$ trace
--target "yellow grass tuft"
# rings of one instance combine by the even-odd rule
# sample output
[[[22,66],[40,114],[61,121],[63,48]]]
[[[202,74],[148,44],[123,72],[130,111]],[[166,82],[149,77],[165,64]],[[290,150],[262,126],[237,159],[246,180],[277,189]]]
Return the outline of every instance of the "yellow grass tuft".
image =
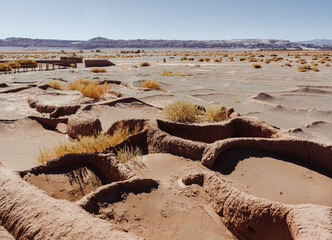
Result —
[[[201,110],[200,110],[198,105],[183,100],[179,100],[171,103],[167,105],[164,109],[164,114],[171,120],[178,122],[192,122],[198,120],[200,115],[202,114]]]
[[[0,63],[0,71],[4,71],[5,72],[13,70],[11,69],[13,68],[6,63]]]
[[[134,159],[141,158],[142,155],[140,149],[138,147],[132,148],[134,147],[130,147],[124,146],[126,147],[120,148],[117,152],[117,160],[122,163],[126,163],[130,160]]]
[[[228,119],[230,114],[229,109],[226,108],[221,104],[217,105],[213,105],[207,106],[206,111],[204,115],[209,122],[214,122],[223,120]]]
[[[123,122],[120,122],[117,126],[112,135],[104,134],[106,133],[101,133],[95,136],[79,136],[77,140],[74,140],[70,142],[64,143],[60,143],[52,149],[47,148],[43,147],[39,149],[39,155],[35,157],[38,164],[42,164],[46,162],[50,159],[62,156],[66,154],[73,153],[101,152],[108,147],[114,145],[119,144],[131,135],[133,135],[137,133],[141,130],[141,126],[139,124],[131,131],[129,130],[129,126],[125,126]]]
[[[51,87],[55,89],[64,90],[66,87],[65,86],[61,81],[57,80],[51,80],[48,82],[46,83]]]
[[[316,72],[320,71],[319,70],[319,68],[317,67],[312,67],[312,70]]]
[[[20,65],[21,66],[23,67],[36,68],[38,65],[36,61],[28,59],[19,59],[18,62]]]
[[[297,71],[302,72],[306,72],[310,70],[311,70],[311,66],[309,65],[304,65],[302,66],[298,66]]]
[[[170,72],[165,70],[162,72],[162,76],[187,76],[187,74],[183,72]]]
[[[110,88],[107,83],[100,85],[99,82],[88,79],[81,79],[77,80],[68,84],[68,89],[71,90],[76,90],[81,92],[84,96],[96,99],[102,98],[107,92]]]
[[[107,72],[105,68],[93,68],[92,67],[91,72],[98,73],[103,73]]]
[[[142,82],[140,85],[140,87],[152,89],[156,90],[160,90],[162,89],[159,81],[153,80],[149,80]]]

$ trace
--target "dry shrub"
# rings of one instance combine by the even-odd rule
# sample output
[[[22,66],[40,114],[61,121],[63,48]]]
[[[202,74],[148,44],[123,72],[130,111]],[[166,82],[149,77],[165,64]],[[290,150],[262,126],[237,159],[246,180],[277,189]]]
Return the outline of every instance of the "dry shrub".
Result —
[[[327,67],[329,67],[332,66],[328,63],[327,62],[325,66]]]
[[[198,59],[198,62],[204,62],[204,60],[205,59],[202,58]]]
[[[187,74],[182,72],[170,72],[166,70],[165,69],[162,73],[162,76],[187,76]]]
[[[4,71],[5,72],[13,70],[11,69],[13,68],[6,63],[0,63],[0,71]]]
[[[142,67],[152,66],[151,65],[151,64],[147,62],[143,62],[139,65]]]
[[[110,88],[107,83],[100,85],[99,82],[88,79],[81,79],[77,80],[68,84],[68,89],[71,90],[76,90],[81,92],[84,96],[96,99],[102,98],[107,92]]]
[[[312,70],[316,72],[320,71],[319,70],[319,68],[317,67],[312,67]]]
[[[197,64],[196,63],[195,67],[201,67],[201,65]]]
[[[19,59],[18,62],[20,65],[20,66],[25,67],[27,67],[36,68],[38,65],[36,61],[29,59]]]
[[[289,63],[285,63],[284,66],[292,67],[293,66]]]
[[[83,87],[79,90],[84,96],[96,99],[102,98],[107,92],[108,91],[108,87],[107,83],[106,83],[102,85],[96,84],[91,84],[84,87]]]
[[[140,85],[140,87],[152,89],[157,90],[161,90],[161,86],[159,81],[153,80],[149,80],[142,82]]]
[[[171,120],[178,122],[192,122],[198,120],[202,112],[199,107],[198,105],[182,100],[177,100],[167,105],[163,110],[165,115]]]
[[[64,90],[66,88],[62,82],[58,80],[51,80],[48,82],[46,83],[51,87],[55,89]]]
[[[265,63],[267,64],[270,63],[270,59],[265,59]]]
[[[307,63],[305,59],[300,59],[297,61],[301,64],[306,64]]]
[[[126,147],[120,148],[117,152],[117,160],[122,163],[127,163],[129,160],[141,158],[142,154],[140,149],[138,147],[132,148],[134,147],[130,147],[124,146]]]
[[[103,73],[107,72],[105,68],[93,68],[92,67],[91,72],[98,73]]]
[[[110,146],[115,145],[120,143],[130,136],[136,134],[141,130],[141,127],[138,123],[132,131],[129,130],[129,126],[125,126],[124,122],[120,122],[117,126],[112,135],[104,134],[106,133],[101,133],[95,136],[79,136],[78,139],[65,143],[60,143],[52,149],[47,148],[43,147],[39,149],[39,155],[35,157],[38,164],[42,164],[46,162],[50,159],[62,156],[66,154],[73,153],[79,153],[100,152]]]
[[[297,71],[302,72],[306,72],[310,70],[311,70],[311,66],[309,65],[304,65],[302,66],[298,66]]]
[[[194,61],[194,58],[189,58],[188,61]]]
[[[206,111],[204,115],[209,122],[214,122],[224,120],[229,118],[230,114],[231,114],[230,109],[226,108],[221,104],[217,105],[213,105],[207,106]]]
[[[187,60],[187,57],[182,57],[180,60],[182,61]]]
[[[261,65],[259,64],[253,64],[252,66],[257,69],[257,68],[261,68]]]
[[[21,67],[19,63],[16,61],[11,61],[6,63],[8,64],[8,65],[14,69],[17,69]]]

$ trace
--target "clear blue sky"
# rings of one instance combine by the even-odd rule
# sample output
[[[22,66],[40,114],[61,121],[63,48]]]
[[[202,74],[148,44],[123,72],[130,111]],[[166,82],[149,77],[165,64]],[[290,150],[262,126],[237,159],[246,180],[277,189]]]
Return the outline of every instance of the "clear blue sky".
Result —
[[[52,39],[86,40],[98,36],[114,39],[178,39],[215,40],[245,38],[265,38],[286,39],[294,41],[318,38],[332,39],[332,0],[28,0],[0,0],[1,11],[0,16],[1,27],[0,34],[0,39],[11,37],[20,37]]]

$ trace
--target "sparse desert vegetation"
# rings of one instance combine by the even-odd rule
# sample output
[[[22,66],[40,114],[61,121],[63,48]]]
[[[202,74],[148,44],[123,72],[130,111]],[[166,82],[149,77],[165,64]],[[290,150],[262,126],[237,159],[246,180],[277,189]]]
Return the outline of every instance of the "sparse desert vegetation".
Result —
[[[141,150],[137,147],[132,147],[124,146],[124,147],[119,149],[117,152],[117,157],[118,161],[122,163],[126,163],[130,160],[135,159],[136,161],[140,159],[142,155]]]
[[[55,89],[64,90],[66,89],[66,87],[63,82],[62,82],[58,80],[51,80],[46,83],[51,87]]]
[[[92,67],[91,72],[96,73],[103,73],[107,72],[105,68],[93,68]]]
[[[230,114],[229,109],[226,108],[221,104],[217,105],[210,105],[206,107],[206,111],[204,114],[204,115],[209,122],[215,122],[225,120],[229,118]]]
[[[261,191],[260,201],[270,206],[272,200],[279,203],[275,206],[294,206],[299,203],[320,204],[330,203],[329,180],[326,176],[317,182],[321,174],[307,168],[301,169],[294,163],[275,158],[271,149],[282,149],[283,154],[298,154],[286,147],[299,149],[301,156],[316,154],[318,162],[324,157],[328,160],[329,123],[330,100],[327,96],[331,87],[328,80],[332,69],[326,66],[331,63],[332,51],[270,49],[266,50],[178,49],[160,49],[134,50],[105,49],[101,51],[87,50],[80,52],[87,59],[114,59],[115,66],[107,68],[107,73],[91,73],[92,67],[85,68],[83,63],[77,63],[77,67],[52,65],[45,69],[47,59],[57,59],[59,52],[0,53],[0,57],[11,68],[11,72],[0,72],[1,111],[0,136],[3,166],[18,166],[19,177],[15,176],[16,181],[22,180],[22,185],[28,190],[28,184],[34,184],[50,195],[33,195],[47,199],[46,203],[54,203],[58,197],[73,201],[73,209],[77,208],[89,222],[101,218],[105,225],[109,221],[124,229],[130,224],[130,231],[146,239],[165,238],[159,226],[165,226],[175,233],[174,238],[183,239],[173,230],[179,226],[171,221],[176,213],[177,222],[186,222],[189,218],[197,220],[197,238],[215,237],[217,232],[201,231],[200,226],[214,223],[210,216],[192,196],[204,197],[203,201],[215,196],[214,191],[220,183],[225,188],[229,184],[218,176],[228,175],[232,189],[239,187],[240,192],[244,183],[249,186],[246,190],[247,196],[254,195],[256,190]],[[28,68],[28,73],[18,73],[18,59],[29,59],[38,61],[38,72]],[[152,225],[145,212],[151,202],[163,200],[152,213],[160,225]],[[105,201],[89,204],[105,193],[109,196],[119,196],[119,201]],[[235,169],[229,170],[221,165],[241,156]],[[307,68],[308,74],[297,73],[297,66]],[[215,187],[211,194],[206,191],[211,180]],[[148,62],[152,67],[143,69],[139,66],[141,62]],[[211,164],[210,168],[205,168],[203,177],[200,164]],[[261,64],[264,69],[255,71],[252,64]],[[297,177],[291,171],[292,166],[302,173]],[[270,176],[279,168],[276,183]],[[185,184],[196,184],[185,188],[178,185],[179,181]],[[309,123],[307,109],[310,109],[310,117],[317,122]],[[18,192],[14,193],[8,201],[18,199]],[[100,93],[93,94],[92,89],[104,88]],[[210,228],[221,230],[220,222]],[[311,191],[310,186],[319,186],[319,191]],[[90,205],[96,211],[90,219]],[[262,191],[262,182],[268,187],[269,191]],[[261,228],[251,225],[258,235]],[[57,174],[36,171],[47,171],[52,168]],[[204,179],[203,188],[195,183]],[[156,190],[144,188],[151,183]],[[222,199],[218,199],[224,208],[228,210]],[[66,49],[62,52],[71,55],[70,50]],[[61,200],[60,207],[69,201]],[[257,150],[262,145],[267,151]],[[297,191],[291,187],[294,180]],[[289,129],[301,128],[303,132]],[[172,99],[184,99],[172,103]],[[82,176],[85,180],[77,183]],[[77,186],[77,191],[72,190],[73,186]],[[87,99],[84,95],[96,98]],[[184,189],[184,194],[177,194]],[[81,154],[92,152],[97,154]],[[33,216],[40,216],[34,212]]]
[[[261,68],[261,65],[259,64],[253,64],[252,66],[257,69]]]
[[[96,99],[102,98],[107,92],[110,88],[107,83],[100,85],[99,82],[88,79],[81,79],[77,80],[68,84],[68,89],[71,90],[76,90],[81,92],[84,96]]]
[[[171,120],[178,122],[193,122],[199,119],[200,115],[202,115],[202,111],[200,110],[199,106],[190,102],[182,100],[178,100],[171,103],[167,105],[164,109],[164,114]]]
[[[187,74],[183,72],[173,72],[165,70],[164,70],[161,75],[164,76],[187,76]]]
[[[300,72],[306,72],[312,69],[311,65],[310,65],[306,64],[308,65],[298,66],[297,71]]]
[[[62,90],[76,90],[82,93],[84,96],[92,98],[97,99],[104,97],[105,94],[110,90],[111,86],[106,83],[102,84],[101,84],[97,81],[96,81],[89,79],[80,79],[66,84],[58,80],[51,80],[47,82],[52,88]]]
[[[143,82],[140,85],[140,87],[152,89],[156,90],[160,90],[162,89],[161,86],[160,82],[155,80],[147,80]]]
[[[52,149],[44,147],[40,148],[38,156],[36,156],[36,160],[38,164],[42,164],[46,162],[51,159],[62,156],[66,154],[73,153],[81,153],[96,152],[100,152],[110,146],[115,145],[120,143],[131,135],[138,133],[141,129],[141,125],[137,125],[131,132],[128,126],[124,125],[124,122],[119,122],[121,123],[117,126],[112,135],[110,135],[103,133],[93,136],[80,136],[76,139],[68,142],[60,143]],[[124,149],[123,156],[124,159],[125,155],[130,155],[130,151],[126,153],[126,149]]]

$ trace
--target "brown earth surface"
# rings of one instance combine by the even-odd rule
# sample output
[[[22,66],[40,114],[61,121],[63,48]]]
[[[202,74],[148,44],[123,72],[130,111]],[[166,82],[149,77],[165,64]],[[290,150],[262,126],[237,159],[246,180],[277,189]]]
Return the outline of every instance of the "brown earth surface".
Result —
[[[0,235],[1,239],[210,239],[302,239],[328,240],[332,238],[332,95],[331,68],[319,63],[319,72],[297,72],[297,59],[294,52],[276,51],[284,60],[262,65],[262,69],[254,69],[251,62],[238,60],[241,56],[249,53],[243,51],[171,52],[176,56],[172,59],[162,49],[136,58],[126,58],[118,57],[112,60],[117,66],[106,67],[107,73],[97,74],[79,65],[77,69],[64,69],[6,74],[0,74],[0,163]],[[101,153],[81,154],[71,154],[48,161],[45,165],[37,166],[36,157],[42,147],[51,148],[60,142],[70,142],[78,134],[100,131],[112,134],[119,121],[123,121],[132,128],[138,123],[143,127],[139,132],[115,146],[110,146]],[[168,121],[161,108],[167,104],[180,98],[204,106],[221,103],[242,115],[217,123],[175,123]],[[111,90],[98,100],[85,97],[77,91],[59,90],[53,89],[46,83],[52,79],[59,79],[63,82],[71,82],[80,78],[88,78],[111,85]],[[123,164],[117,161],[116,152],[126,146],[139,147],[143,156]],[[185,54],[211,58],[226,54],[235,56],[234,61],[224,56],[222,63],[202,62],[198,68],[195,62],[186,62],[179,59]],[[141,88],[140,84],[146,80],[158,80],[163,90],[158,91]],[[328,55],[331,52],[301,52],[296,53],[310,62],[314,55]],[[165,76],[161,74],[164,70],[176,73],[180,76]],[[142,61],[149,61],[152,66],[144,68],[138,67]],[[257,55],[270,56],[270,52],[252,51]],[[291,59],[293,67],[279,66]],[[88,125],[86,119],[93,119],[95,124]],[[72,119],[79,119],[73,125]],[[166,56],[167,62],[162,61]]]

